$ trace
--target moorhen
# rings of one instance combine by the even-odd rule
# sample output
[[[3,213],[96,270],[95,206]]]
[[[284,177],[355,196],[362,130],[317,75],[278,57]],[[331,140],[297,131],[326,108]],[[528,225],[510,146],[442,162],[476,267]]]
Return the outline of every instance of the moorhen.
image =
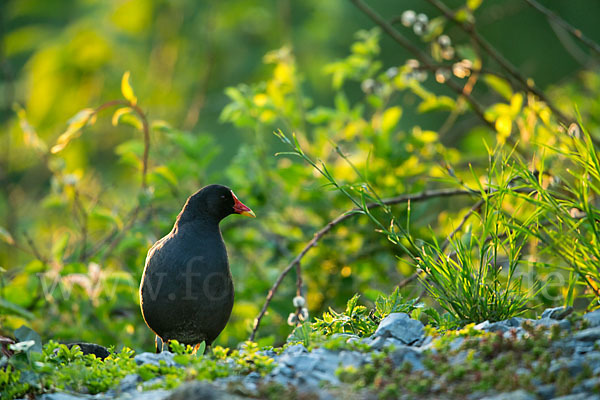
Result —
[[[199,190],[188,198],[170,233],[155,243],[148,252],[140,286],[140,301],[143,318],[148,326],[156,335],[156,352],[162,351],[162,344],[174,339],[183,344],[197,345],[204,341],[209,347],[226,325],[230,316],[234,301],[234,289],[225,246],[219,227],[220,220],[233,213],[254,217],[254,212],[238,200],[230,188],[220,185],[209,185]]]

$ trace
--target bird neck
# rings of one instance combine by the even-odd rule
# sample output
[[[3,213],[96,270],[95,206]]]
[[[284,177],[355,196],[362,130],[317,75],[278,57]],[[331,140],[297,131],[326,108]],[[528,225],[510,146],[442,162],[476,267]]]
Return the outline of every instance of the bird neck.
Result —
[[[213,216],[201,213],[202,214],[192,213],[184,208],[177,218],[173,230],[176,231],[183,228],[198,232],[199,233],[205,233],[214,232],[221,236],[220,228],[219,227],[220,219]]]

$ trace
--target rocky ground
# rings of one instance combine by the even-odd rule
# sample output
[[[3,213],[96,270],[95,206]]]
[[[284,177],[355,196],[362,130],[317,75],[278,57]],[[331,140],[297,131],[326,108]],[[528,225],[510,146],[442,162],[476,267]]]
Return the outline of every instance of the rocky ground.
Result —
[[[95,395],[60,393],[41,395],[42,400],[107,399],[136,399],[147,400],[271,398],[332,399],[336,398],[355,399],[450,399],[525,400],[544,399],[567,400],[600,399],[600,310],[578,317],[571,316],[568,308],[547,309],[538,320],[518,318],[493,323],[485,322],[466,329],[438,334],[402,313],[391,314],[382,320],[374,335],[362,339],[352,335],[337,335],[331,343],[318,346],[299,343],[287,346],[281,351],[263,351],[264,355],[274,358],[275,367],[263,377],[257,372],[220,378],[212,382],[200,381],[187,382],[174,389],[147,389],[156,386],[166,377],[158,377],[145,381],[137,374],[127,375],[116,388]],[[136,364],[165,365],[186,368],[177,363],[175,354],[164,352],[160,354],[142,353],[135,356]]]

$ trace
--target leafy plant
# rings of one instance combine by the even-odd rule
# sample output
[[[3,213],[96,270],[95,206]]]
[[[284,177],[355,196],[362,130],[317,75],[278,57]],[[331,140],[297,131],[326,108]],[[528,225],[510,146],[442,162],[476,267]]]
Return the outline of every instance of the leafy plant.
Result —
[[[311,329],[325,335],[331,335],[337,333],[350,333],[362,337],[367,337],[373,334],[377,328],[381,320],[391,313],[411,313],[423,305],[416,299],[405,301],[400,293],[397,287],[392,294],[388,296],[379,295],[375,302],[375,308],[370,310],[366,307],[358,304],[360,298],[360,294],[355,294],[352,298],[348,300],[345,311],[340,313],[330,308],[328,312],[323,313],[321,318],[315,318],[314,322],[310,324]]]

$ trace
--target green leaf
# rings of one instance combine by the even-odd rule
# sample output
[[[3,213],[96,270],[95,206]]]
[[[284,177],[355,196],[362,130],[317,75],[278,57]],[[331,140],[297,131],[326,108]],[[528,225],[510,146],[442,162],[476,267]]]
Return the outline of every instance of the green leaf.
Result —
[[[51,149],[51,153],[55,154],[63,150],[68,145],[71,140],[80,136],[81,134],[81,130],[86,124],[94,122],[96,111],[90,108],[87,108],[80,111],[68,121],[69,124],[66,131],[59,136],[55,145]]]
[[[467,0],[467,2],[466,4],[468,8],[472,11],[473,11],[480,7],[480,4],[481,6],[483,0]]]
[[[402,109],[397,106],[386,109],[382,116],[381,124],[381,128],[383,132],[390,132],[398,123],[401,117],[402,113]]]
[[[35,344],[26,352],[33,352],[42,353],[42,341],[40,335],[32,329],[24,325],[23,325],[15,331],[15,337],[18,342],[33,341]]]
[[[485,82],[491,89],[495,91],[507,100],[510,101],[513,95],[513,91],[511,86],[509,82],[504,79],[499,77],[495,75],[488,74],[484,74],[483,78]]]
[[[203,341],[198,346],[195,352],[197,356],[198,355],[203,355],[205,351],[206,347],[206,343],[207,342]]]
[[[451,98],[447,96],[430,96],[420,103],[418,107],[418,111],[422,113],[436,111],[452,111],[455,106],[455,101]]]
[[[114,113],[111,121],[113,126],[117,126],[122,116],[126,114],[130,114],[133,110],[132,108],[128,107],[124,107],[117,109]]]
[[[125,99],[128,100],[131,105],[136,105],[137,103],[137,98],[134,93],[133,89],[130,84],[129,80],[130,76],[130,71],[126,71],[123,76],[122,78],[121,85],[121,91]]]
[[[2,314],[7,315],[17,315],[26,319],[31,320],[35,318],[34,314],[30,312],[24,308],[18,305],[8,301],[0,298],[0,310],[2,310]]]
[[[15,243],[13,236],[12,236],[8,230],[1,226],[0,227],[0,240],[1,240],[11,245],[14,245]]]
[[[153,169],[152,172],[155,175],[161,178],[168,183],[174,187],[178,187],[178,180],[174,173],[167,167],[167,166],[163,165],[162,166],[158,166]]]

